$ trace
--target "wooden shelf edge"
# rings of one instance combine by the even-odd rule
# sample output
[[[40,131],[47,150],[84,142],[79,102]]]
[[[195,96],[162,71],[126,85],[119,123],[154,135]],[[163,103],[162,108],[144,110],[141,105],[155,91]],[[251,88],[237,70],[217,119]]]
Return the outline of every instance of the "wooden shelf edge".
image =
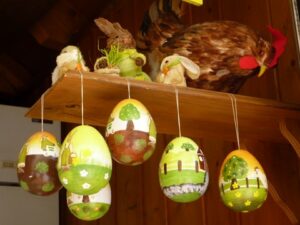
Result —
[[[175,95],[175,87],[171,85],[166,85],[153,82],[146,82],[95,73],[83,73],[84,101],[84,119],[86,124],[98,126],[105,126],[108,118],[112,110],[117,103],[123,99],[128,97],[128,84],[130,88],[131,97],[140,101],[147,107],[155,121],[159,133],[178,135]],[[230,96],[226,93],[217,92],[183,87],[177,87],[179,95],[179,102],[182,136],[215,138],[227,140],[235,140],[235,134]],[[300,106],[262,99],[239,95],[235,95],[237,102],[240,135],[241,139],[247,138],[266,141],[281,142],[286,142],[280,131],[279,126],[280,121],[287,119],[291,119],[295,121],[300,121]],[[45,119],[55,120],[81,124],[80,73],[71,71],[64,76],[56,83],[44,93],[44,101],[45,105],[44,114]],[[30,109],[25,116],[39,119],[41,115],[40,99]]]

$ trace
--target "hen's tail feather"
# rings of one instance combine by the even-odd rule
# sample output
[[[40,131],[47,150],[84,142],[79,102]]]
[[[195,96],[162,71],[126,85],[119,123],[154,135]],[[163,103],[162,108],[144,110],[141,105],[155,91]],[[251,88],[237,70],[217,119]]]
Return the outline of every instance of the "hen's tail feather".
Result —
[[[158,8],[161,13],[173,13],[177,16],[175,17],[181,18],[184,13],[184,8],[182,2],[182,0],[158,0]]]
[[[148,11],[145,15],[143,21],[141,25],[140,30],[143,34],[146,34],[151,24],[157,22],[158,19],[163,17],[163,15],[170,15],[176,19],[176,20],[180,20],[180,19],[184,13],[184,4],[182,4],[182,0],[155,0],[151,5]]]

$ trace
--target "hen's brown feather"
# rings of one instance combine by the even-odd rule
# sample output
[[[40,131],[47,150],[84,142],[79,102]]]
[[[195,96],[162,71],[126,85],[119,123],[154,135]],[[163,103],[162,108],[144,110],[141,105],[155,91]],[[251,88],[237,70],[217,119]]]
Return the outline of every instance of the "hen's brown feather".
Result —
[[[146,18],[146,27],[144,20],[144,25],[138,35],[137,43],[137,47],[143,49],[149,53],[148,56],[152,69],[152,77],[154,78],[158,73],[159,65],[163,58],[169,55],[176,53],[189,58],[200,66],[201,72],[199,79],[195,80],[191,80],[187,77],[187,85],[194,87],[227,92],[237,92],[245,80],[257,72],[257,68],[251,69],[244,69],[240,68],[239,59],[244,56],[254,56],[259,66],[266,64],[271,60],[271,44],[266,41],[255,32],[247,26],[233,21],[223,21],[207,22],[186,27],[180,21],[178,17],[178,8],[176,12],[168,10],[162,11],[162,7],[157,7],[158,3],[153,3],[149,11],[159,10],[153,20],[150,14]],[[180,2],[179,0],[165,1],[160,0],[160,3]],[[171,10],[172,8],[163,7]]]

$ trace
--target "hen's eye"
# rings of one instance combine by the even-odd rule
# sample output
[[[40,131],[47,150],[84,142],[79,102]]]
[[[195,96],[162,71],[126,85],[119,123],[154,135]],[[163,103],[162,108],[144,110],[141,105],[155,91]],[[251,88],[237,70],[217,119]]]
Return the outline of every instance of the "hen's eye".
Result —
[[[168,63],[170,61],[166,60],[165,63]]]

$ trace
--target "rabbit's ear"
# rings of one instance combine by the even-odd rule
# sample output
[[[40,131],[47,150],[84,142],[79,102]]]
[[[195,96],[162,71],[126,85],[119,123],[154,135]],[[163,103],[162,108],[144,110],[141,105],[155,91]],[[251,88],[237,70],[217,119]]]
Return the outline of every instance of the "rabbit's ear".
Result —
[[[200,67],[198,65],[188,58],[183,56],[179,56],[180,61],[183,66],[186,70],[187,75],[192,79],[194,80],[198,78],[199,78],[200,74]]]
[[[109,37],[115,34],[116,32],[116,28],[113,23],[112,23],[106,19],[101,17],[94,20],[95,23],[102,32]]]

